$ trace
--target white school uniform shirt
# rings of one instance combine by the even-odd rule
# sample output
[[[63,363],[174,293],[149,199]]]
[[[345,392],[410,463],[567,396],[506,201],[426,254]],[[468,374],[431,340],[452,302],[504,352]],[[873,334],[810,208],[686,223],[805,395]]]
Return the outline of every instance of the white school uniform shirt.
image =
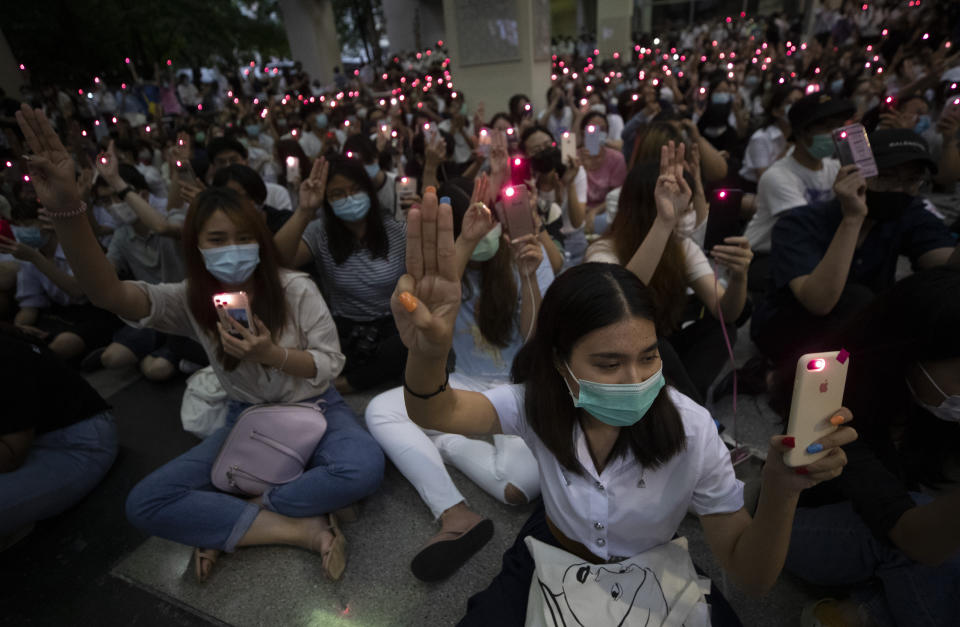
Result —
[[[729,454],[708,411],[673,388],[666,388],[680,415],[686,436],[686,448],[656,470],[643,468],[630,452],[610,461],[601,473],[596,472],[583,431],[577,423],[574,427],[575,452],[583,474],[573,473],[561,465],[527,423],[524,409],[525,385],[517,384],[497,387],[483,393],[493,405],[498,415],[503,433],[521,436],[538,461],[542,496],[547,516],[565,536],[584,545],[595,555],[610,562],[630,557],[671,541],[688,510],[699,516],[738,512],[743,506],[743,483],[736,478]]]
[[[291,196],[288,190],[283,186],[276,183],[266,182],[267,194],[265,204],[276,209],[291,211],[293,210],[293,204]]]
[[[772,125],[759,129],[751,136],[743,158],[743,164],[739,172],[740,176],[749,181],[754,182],[759,180],[754,170],[762,168],[769,168],[779,157],[787,147],[787,141],[781,130],[775,125]]]

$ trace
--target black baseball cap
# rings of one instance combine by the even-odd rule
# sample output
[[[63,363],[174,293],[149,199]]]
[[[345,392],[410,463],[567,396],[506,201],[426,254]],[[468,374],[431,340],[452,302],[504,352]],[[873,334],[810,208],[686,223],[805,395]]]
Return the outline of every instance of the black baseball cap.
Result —
[[[856,111],[856,107],[852,101],[846,99],[833,97],[829,93],[817,92],[805,96],[792,104],[788,116],[791,126],[793,130],[802,130],[821,120],[832,118],[850,118]]]
[[[913,162],[922,162],[933,173],[937,173],[937,166],[929,151],[927,143],[921,136],[909,129],[879,129],[868,136],[878,169],[887,169]]]

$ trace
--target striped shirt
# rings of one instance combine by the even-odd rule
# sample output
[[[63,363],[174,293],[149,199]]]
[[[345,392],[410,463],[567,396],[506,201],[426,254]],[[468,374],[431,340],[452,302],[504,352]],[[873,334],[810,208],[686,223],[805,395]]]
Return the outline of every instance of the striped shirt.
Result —
[[[356,321],[369,321],[391,316],[390,299],[398,280],[405,273],[405,252],[406,234],[405,225],[385,217],[384,224],[388,240],[387,258],[373,258],[371,252],[365,248],[354,252],[341,264],[336,264],[327,246],[327,235],[322,218],[309,223],[302,238],[311,252],[334,316],[347,318]]]

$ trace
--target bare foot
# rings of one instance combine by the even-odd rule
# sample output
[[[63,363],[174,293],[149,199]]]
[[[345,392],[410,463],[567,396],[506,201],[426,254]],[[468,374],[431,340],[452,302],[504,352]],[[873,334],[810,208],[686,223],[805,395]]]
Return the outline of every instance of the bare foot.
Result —
[[[301,520],[303,531],[302,541],[299,545],[309,550],[323,554],[325,552],[329,550],[333,542],[334,536],[329,524],[327,516],[319,516],[317,517],[305,518]]]
[[[528,499],[522,491],[511,483],[509,483],[505,486],[504,493],[505,500],[508,504],[517,505],[524,505],[529,503]]]
[[[207,581],[222,551],[214,549],[204,549],[199,547],[194,549],[194,560],[195,574],[198,581],[202,583]]]
[[[335,380],[334,384],[336,389],[341,394],[350,394],[355,391],[344,376],[338,376]]]
[[[464,502],[461,502],[456,505],[448,509],[441,514],[441,533],[450,532],[462,532],[472,527],[484,518],[470,510]]]

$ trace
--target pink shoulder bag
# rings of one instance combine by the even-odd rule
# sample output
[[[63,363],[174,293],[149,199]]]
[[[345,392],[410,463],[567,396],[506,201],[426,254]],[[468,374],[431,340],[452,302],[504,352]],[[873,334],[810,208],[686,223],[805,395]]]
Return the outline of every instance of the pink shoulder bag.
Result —
[[[322,410],[323,400],[315,403],[288,403],[256,405],[241,413],[223,445],[212,467],[211,480],[214,486],[222,491],[243,496],[258,496],[273,486],[284,484],[299,478],[326,430],[327,424]]]

